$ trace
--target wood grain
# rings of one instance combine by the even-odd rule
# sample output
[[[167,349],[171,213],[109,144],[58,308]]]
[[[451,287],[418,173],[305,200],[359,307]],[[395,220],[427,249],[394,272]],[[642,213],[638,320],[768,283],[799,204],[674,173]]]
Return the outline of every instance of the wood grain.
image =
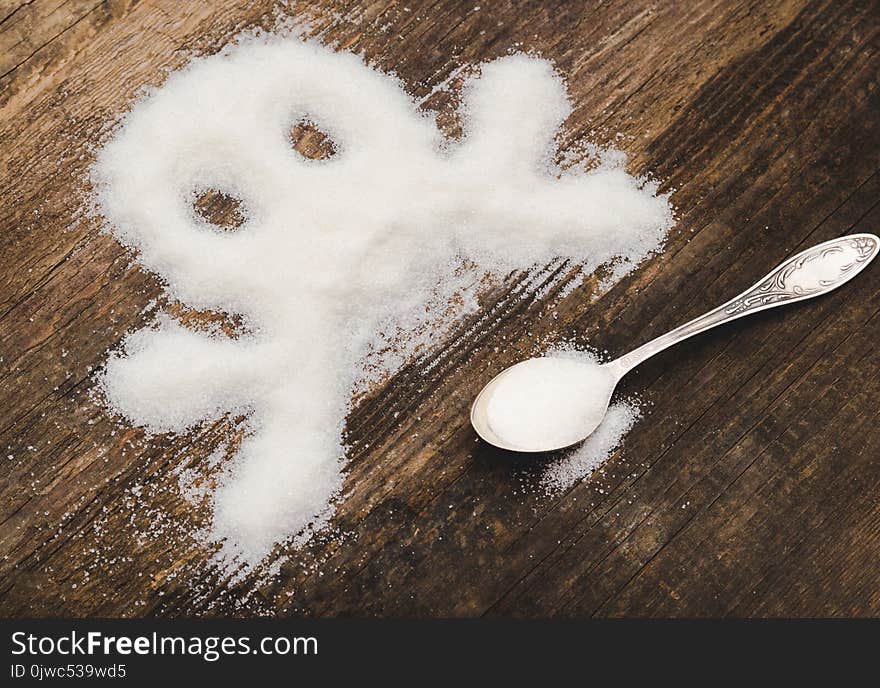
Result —
[[[432,2],[202,3],[59,0],[0,2],[0,611],[5,616],[277,615],[874,616],[880,614],[879,268],[872,266],[851,285],[824,298],[738,321],[659,355],[626,379],[621,394],[641,397],[645,414],[601,472],[555,498],[533,489],[536,466],[478,445],[467,421],[469,401],[491,375],[530,352],[535,339],[569,338],[615,354],[661,333],[746,287],[788,254],[831,237],[880,227],[880,97],[878,93],[880,10],[874,1],[497,3]],[[208,518],[179,495],[175,470],[209,471],[210,454],[242,437],[243,418],[226,418],[181,437],[144,438],[90,398],[95,372],[124,335],[167,308],[193,327],[214,320],[233,333],[236,319],[165,303],[160,286],[84,213],[85,177],[95,147],[143,86],[156,85],[195,54],[214,53],[240,31],[271,28],[286,17],[308,25],[308,33],[396,72],[454,136],[457,68],[523,48],[551,58],[566,77],[575,108],[560,143],[613,142],[628,153],[630,171],[659,178],[677,206],[678,221],[665,250],[608,290],[595,277],[562,298],[565,265],[551,266],[542,280],[517,273],[482,296],[482,311],[360,401],[346,422],[351,449],[346,494],[330,530],[301,549],[281,548],[277,575],[229,581],[205,563],[211,553],[186,535]],[[292,130],[292,141],[308,156],[332,155],[332,144],[305,125]],[[200,210],[234,226],[236,208],[221,198],[207,198]],[[452,90],[431,90],[451,77]]]

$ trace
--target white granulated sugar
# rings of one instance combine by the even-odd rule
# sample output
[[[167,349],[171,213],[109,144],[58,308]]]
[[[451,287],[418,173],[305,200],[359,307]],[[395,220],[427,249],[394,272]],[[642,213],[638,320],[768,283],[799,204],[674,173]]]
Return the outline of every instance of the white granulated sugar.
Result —
[[[548,356],[527,360],[512,367],[500,378],[487,405],[487,421],[492,431],[508,444],[524,451],[538,451],[569,446],[579,441],[601,422],[616,382],[615,375],[594,361],[569,357]]]
[[[234,341],[220,334],[189,331],[167,317],[126,339],[123,352],[109,359],[102,384],[110,404],[132,422],[154,432],[180,431],[230,411],[249,413],[249,432],[214,497],[213,536],[243,563],[258,563],[274,545],[327,518],[342,484],[341,430],[358,368],[379,324],[414,311],[466,258],[481,269],[500,273],[568,256],[589,270],[614,259],[634,264],[660,245],[672,218],[667,198],[617,164],[563,171],[553,166],[554,135],[570,111],[564,84],[547,61],[517,54],[485,64],[463,92],[464,139],[444,142],[431,117],[421,112],[396,79],[367,67],[360,57],[295,39],[267,38],[245,42],[212,57],[194,61],[136,104],[98,156],[93,172],[98,207],[115,237],[138,252],[138,261],[165,281],[170,295],[192,307],[243,315],[249,332]],[[235,232],[221,232],[194,214],[194,195],[212,187],[242,200],[246,222]],[[323,162],[304,159],[289,145],[290,126],[304,118],[313,121],[334,140],[337,153]]]
[[[605,462],[639,418],[640,412],[636,404],[625,401],[613,403],[609,408],[602,422],[590,436],[574,450],[552,462],[543,473],[541,481],[542,486],[547,492],[552,494],[568,489],[578,482],[588,477]]]

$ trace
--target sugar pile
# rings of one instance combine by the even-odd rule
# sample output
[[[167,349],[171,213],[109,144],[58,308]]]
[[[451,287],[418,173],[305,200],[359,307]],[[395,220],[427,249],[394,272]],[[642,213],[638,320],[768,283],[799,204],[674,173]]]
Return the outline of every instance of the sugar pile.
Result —
[[[536,451],[566,447],[578,442],[599,425],[603,418],[616,381],[615,375],[596,362],[569,357],[546,356],[527,360],[512,367],[500,379],[487,405],[487,421],[491,429],[504,441],[523,451]]]
[[[115,237],[138,252],[139,263],[165,280],[170,296],[193,307],[244,316],[248,333],[236,339],[186,329],[168,317],[131,336],[109,360],[101,385],[112,408],[151,432],[178,432],[231,411],[249,414],[249,430],[214,497],[213,534],[239,560],[256,564],[279,542],[328,517],[342,485],[342,426],[359,366],[379,324],[414,312],[465,258],[484,269],[501,273],[567,256],[590,270],[613,259],[631,266],[660,245],[671,220],[671,209],[654,185],[633,178],[619,165],[562,170],[553,165],[554,135],[570,111],[563,82],[548,62],[519,54],[484,64],[462,93],[463,140],[443,141],[431,116],[421,112],[396,79],[370,68],[356,55],[333,52],[315,43],[270,38],[248,41],[192,63],[134,105],[110,141],[100,151],[93,169],[97,206]],[[236,232],[222,232],[193,212],[194,194],[212,187],[242,200],[245,222]],[[308,118],[333,139],[337,153],[323,162],[305,159],[289,146],[288,132],[295,122]]]
[[[606,461],[638,419],[640,415],[639,407],[631,401],[617,401],[610,406],[602,422],[590,436],[578,447],[549,464],[544,470],[540,482],[545,491],[552,494],[568,489],[594,472]]]

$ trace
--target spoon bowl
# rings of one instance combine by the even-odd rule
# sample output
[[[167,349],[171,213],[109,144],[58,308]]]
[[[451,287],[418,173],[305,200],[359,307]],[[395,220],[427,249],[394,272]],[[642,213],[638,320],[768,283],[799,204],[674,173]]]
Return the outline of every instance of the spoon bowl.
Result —
[[[524,453],[542,453],[562,450],[578,444],[596,429],[604,417],[619,379],[616,368],[609,364],[600,364],[585,360],[547,356],[528,359],[506,369],[494,377],[481,391],[471,407],[471,424],[482,439],[499,448],[509,451]],[[580,411],[574,415],[564,407],[575,399]],[[525,384],[526,395],[515,394],[516,387]],[[542,377],[550,384],[541,385]]]
[[[786,260],[750,288],[718,307],[608,363],[600,364],[568,358],[547,357],[528,359],[506,369],[492,379],[477,396],[471,408],[471,424],[482,439],[499,448],[514,452],[543,453],[568,448],[586,439],[600,424],[607,410],[613,391],[621,378],[648,358],[683,340],[717,326],[759,311],[815,297],[829,292],[849,281],[872,261],[880,250],[880,238],[873,234],[856,234],[834,239],[812,247]]]

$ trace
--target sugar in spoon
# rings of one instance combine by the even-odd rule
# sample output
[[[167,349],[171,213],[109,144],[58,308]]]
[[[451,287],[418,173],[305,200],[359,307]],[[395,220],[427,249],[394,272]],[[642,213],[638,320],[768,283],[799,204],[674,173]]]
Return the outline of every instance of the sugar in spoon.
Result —
[[[520,452],[547,452],[567,448],[582,441],[594,431],[604,418],[613,392],[622,377],[650,357],[685,339],[717,326],[756,312],[822,295],[844,284],[864,269],[880,252],[880,238],[872,234],[853,234],[816,245],[786,260],[754,285],[729,301],[612,361],[602,364],[573,359],[553,357],[532,358],[509,367],[493,378],[480,392],[471,407],[471,424],[482,439],[502,449]]]

